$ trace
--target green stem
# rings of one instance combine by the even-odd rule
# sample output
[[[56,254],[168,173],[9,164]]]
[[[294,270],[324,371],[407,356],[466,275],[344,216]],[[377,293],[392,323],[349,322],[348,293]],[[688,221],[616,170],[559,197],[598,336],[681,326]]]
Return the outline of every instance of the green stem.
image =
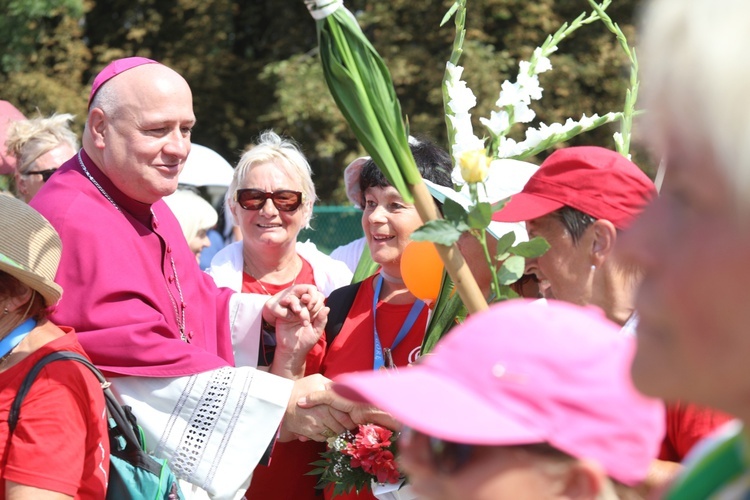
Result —
[[[455,66],[457,66],[463,50],[462,48],[465,36],[466,0],[457,0],[458,7],[455,16],[455,26],[456,32],[451,55],[448,61]],[[447,88],[447,82],[449,79],[449,73],[446,65],[442,83],[443,100],[448,139],[448,144],[451,145],[451,158],[452,156],[452,146],[455,142],[455,136],[456,132],[449,118],[453,113],[448,106],[450,99]]]
[[[615,35],[620,45],[630,62],[630,87],[627,91],[621,121],[622,146],[617,145],[618,152],[624,156],[628,156],[630,147],[633,116],[639,88],[639,82],[638,77],[639,67],[635,51],[635,49],[629,46],[627,39],[617,23],[614,23],[610,17],[603,11],[607,6],[599,5],[593,0],[587,0],[594,10],[611,33]]]

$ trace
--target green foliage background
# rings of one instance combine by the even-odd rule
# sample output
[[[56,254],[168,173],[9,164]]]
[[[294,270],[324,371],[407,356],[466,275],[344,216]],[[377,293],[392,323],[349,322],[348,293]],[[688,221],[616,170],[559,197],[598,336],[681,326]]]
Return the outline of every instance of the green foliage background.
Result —
[[[82,130],[90,85],[96,73],[114,58],[133,55],[155,58],[180,72],[192,86],[197,122],[193,142],[213,148],[234,164],[245,147],[264,129],[273,128],[298,140],[312,164],[320,197],[324,203],[345,203],[342,169],[363,152],[327,91],[317,55],[315,24],[301,0],[0,0],[0,48],[0,98],[11,102],[27,116],[66,111],[77,115],[76,128]],[[433,138],[445,146],[445,129],[440,83],[454,36],[452,22],[440,29],[439,22],[451,4],[451,0],[345,0],[345,4],[357,17],[364,31],[388,65],[412,132]],[[489,116],[503,80],[516,77],[518,60],[528,58],[535,47],[564,22],[589,9],[586,0],[468,0],[466,48],[460,64],[465,65],[464,78],[479,99],[473,117]],[[540,76],[545,96],[535,108],[539,119],[546,123],[622,109],[629,67],[614,38],[600,22],[575,33],[552,58],[554,70]],[[615,0],[608,10],[633,45],[637,0]],[[574,144],[595,144],[614,149],[611,137],[615,124],[577,138]],[[634,160],[651,173],[642,151],[634,149]]]

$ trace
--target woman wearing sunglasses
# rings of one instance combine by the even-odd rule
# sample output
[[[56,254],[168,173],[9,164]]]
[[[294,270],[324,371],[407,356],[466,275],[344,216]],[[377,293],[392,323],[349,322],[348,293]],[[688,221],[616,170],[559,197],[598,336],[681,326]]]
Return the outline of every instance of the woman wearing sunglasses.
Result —
[[[352,400],[372,404],[392,414],[405,425],[398,442],[401,464],[420,499],[462,500],[529,499],[622,499],[641,498],[637,488],[645,479],[652,459],[657,455],[664,432],[664,410],[661,402],[639,395],[630,382],[629,370],[635,347],[633,337],[621,335],[618,326],[606,319],[601,311],[552,300],[546,304],[520,299],[497,304],[455,328],[420,365],[397,372],[348,374],[336,379],[333,390]]]
[[[23,200],[28,203],[36,194],[53,173],[65,162],[73,156],[78,148],[78,138],[68,126],[75,116],[69,114],[54,114],[47,118],[42,117],[12,122],[8,130],[8,134],[5,146],[10,154],[16,158],[16,166],[15,179],[17,195]]]
[[[244,292],[271,296],[294,285],[313,284],[327,297],[334,289],[351,283],[352,273],[345,265],[318,251],[312,242],[299,243],[297,239],[300,231],[309,225],[316,196],[310,165],[294,142],[271,131],[265,131],[254,146],[244,153],[235,169],[233,178],[227,192],[227,202],[236,222],[241,229],[242,240],[229,245],[215,255],[208,271],[218,285]],[[256,468],[247,496],[254,498],[304,498],[314,492],[315,477],[303,475],[311,469],[307,465],[317,458],[315,442],[278,443],[274,446],[272,466]],[[265,324],[259,348],[258,366],[269,366],[272,360],[275,343],[274,330]],[[307,354],[306,374],[318,372],[325,348],[323,340]]]

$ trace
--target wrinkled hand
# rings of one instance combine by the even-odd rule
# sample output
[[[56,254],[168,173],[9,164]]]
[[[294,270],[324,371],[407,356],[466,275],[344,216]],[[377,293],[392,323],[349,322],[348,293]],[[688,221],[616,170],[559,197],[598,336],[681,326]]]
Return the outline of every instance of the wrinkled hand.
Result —
[[[304,441],[313,440],[322,442],[333,435],[337,435],[348,428],[340,423],[338,419],[331,414],[327,405],[322,404],[309,408],[300,407],[297,402],[308,394],[320,391],[326,392],[331,381],[322,375],[315,374],[297,380],[294,385],[285,416],[282,422],[279,441],[287,441],[298,439]]]
[[[278,320],[297,321],[303,326],[309,326],[314,317],[318,314],[325,305],[325,296],[319,291],[315,285],[295,285],[278,293],[270,298],[265,304],[263,310],[263,319],[271,325],[276,325]]]
[[[331,413],[341,425],[351,430],[359,424],[373,423],[397,431],[401,429],[401,424],[394,419],[392,415],[365,403],[356,403],[337,394],[331,389],[329,384],[325,389],[310,393],[296,402],[300,408],[312,409],[321,405],[329,408]]]

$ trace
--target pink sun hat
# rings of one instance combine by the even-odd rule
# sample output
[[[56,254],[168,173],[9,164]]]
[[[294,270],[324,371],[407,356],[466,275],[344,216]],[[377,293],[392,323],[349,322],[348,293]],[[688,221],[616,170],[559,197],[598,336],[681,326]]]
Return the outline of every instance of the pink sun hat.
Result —
[[[493,446],[505,446],[546,443],[578,459],[591,459],[603,466],[609,476],[627,485],[635,485],[645,480],[651,461],[657,456],[664,434],[665,420],[663,403],[638,394],[630,381],[629,372],[635,346],[633,337],[620,334],[619,326],[609,321],[599,309],[555,301],[540,302],[518,299],[492,305],[489,310],[473,315],[438,344],[434,352],[416,365],[395,371],[363,372],[343,375],[335,379],[334,390],[346,398],[372,404],[390,413],[405,425],[432,436],[459,443]]]
[[[161,64],[156,61],[142,57],[135,56],[115,60],[111,62],[103,69],[98,73],[94,80],[88,102],[88,108],[90,109],[93,100],[100,87],[105,83],[116,76],[130,69],[147,64]]]

